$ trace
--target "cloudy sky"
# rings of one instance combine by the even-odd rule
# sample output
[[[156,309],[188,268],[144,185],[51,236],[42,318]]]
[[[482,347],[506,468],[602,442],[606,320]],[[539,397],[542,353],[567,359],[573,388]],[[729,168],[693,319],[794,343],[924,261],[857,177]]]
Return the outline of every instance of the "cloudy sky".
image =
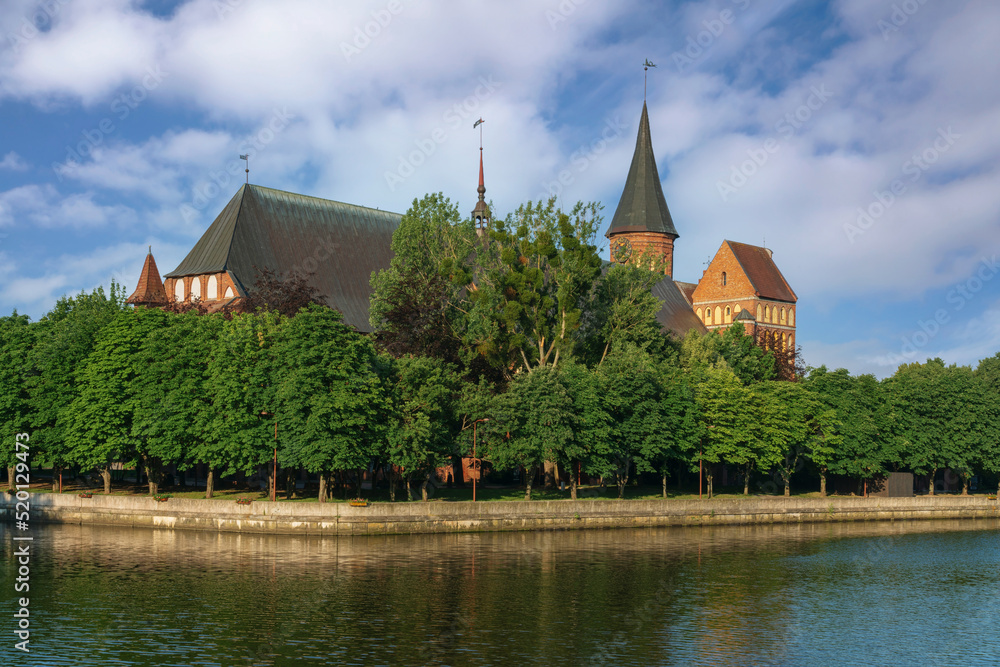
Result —
[[[479,135],[472,122],[483,116],[488,196],[500,216],[526,200],[557,194],[563,204],[599,199],[610,223],[628,169],[643,99],[643,60],[650,58],[648,101],[656,160],[678,232],[675,278],[695,282],[724,239],[767,245],[799,297],[798,336],[807,363],[889,375],[899,363],[937,356],[965,365],[1000,351],[1000,181],[1000,58],[996,57],[1000,4],[984,0],[713,0],[702,2],[621,0],[511,0],[491,2],[276,0],[3,0],[0,10],[0,311],[42,316],[60,296],[117,280],[133,290],[149,244],[163,273],[175,267],[244,180],[240,153],[249,153],[252,183],[401,212],[426,192],[442,191],[468,211],[475,203]]]

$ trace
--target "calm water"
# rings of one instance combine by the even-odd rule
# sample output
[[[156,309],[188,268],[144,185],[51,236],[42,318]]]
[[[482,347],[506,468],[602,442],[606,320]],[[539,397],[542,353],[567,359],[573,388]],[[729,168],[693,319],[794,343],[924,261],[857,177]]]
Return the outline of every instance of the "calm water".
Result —
[[[128,665],[493,664],[927,665],[1000,663],[1000,523],[993,521],[855,525],[789,526],[329,539],[255,536],[103,527],[36,526],[31,568],[32,652],[29,659],[13,649],[14,568],[10,527],[0,527],[3,547],[3,665]]]

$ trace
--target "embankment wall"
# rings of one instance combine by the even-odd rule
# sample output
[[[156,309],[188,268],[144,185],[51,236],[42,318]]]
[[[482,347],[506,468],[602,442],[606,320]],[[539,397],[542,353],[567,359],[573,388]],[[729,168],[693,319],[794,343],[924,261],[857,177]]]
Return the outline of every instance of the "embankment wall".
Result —
[[[73,494],[31,494],[30,499],[30,523],[102,524],[175,529],[280,534],[357,535],[575,529],[664,526],[866,521],[902,521],[932,519],[1000,518],[1000,502],[983,497],[927,496],[908,498],[870,498],[840,497],[818,498],[763,498],[696,500],[612,500],[607,499],[516,502],[426,502],[375,503],[363,508],[342,503],[260,502],[244,505],[225,500],[173,499],[161,503],[148,497],[100,496],[81,498]],[[14,523],[17,502],[14,496],[0,493],[0,521]]]

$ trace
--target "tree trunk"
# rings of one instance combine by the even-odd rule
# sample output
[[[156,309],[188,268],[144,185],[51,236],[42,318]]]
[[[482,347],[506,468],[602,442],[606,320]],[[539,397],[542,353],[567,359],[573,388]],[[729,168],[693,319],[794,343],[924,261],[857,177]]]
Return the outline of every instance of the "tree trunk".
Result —
[[[395,467],[390,465],[389,474],[389,482],[390,502],[396,502],[396,495],[397,477]]]
[[[428,472],[424,480],[421,485],[421,498],[422,502],[428,501],[428,486],[430,482],[431,478],[432,472]]]
[[[525,467],[525,477],[526,487],[525,500],[530,502],[531,496],[531,491],[535,470],[533,467],[529,470]]]
[[[407,475],[406,482],[406,486],[408,498],[408,501],[415,501],[414,493],[412,487],[412,479]]]
[[[789,498],[790,494],[790,475],[783,475],[784,487],[784,496]]]
[[[667,478],[668,476],[665,468],[662,473],[662,496],[665,500],[667,497]]]
[[[928,493],[931,497],[935,495],[935,480],[937,468],[934,468],[929,476],[929,489]]]
[[[61,466],[53,465],[52,474],[52,492],[57,493],[61,492],[60,485],[60,475],[62,470]]]
[[[743,470],[744,484],[744,495],[748,497],[749,491],[749,467]]]
[[[319,475],[319,480],[318,501],[321,503],[325,503],[327,500],[327,476],[325,472],[321,471]]]
[[[104,493],[110,496],[112,487],[112,479],[110,466],[106,466],[100,469],[100,474],[103,480],[104,486]]]
[[[206,499],[210,499],[213,498],[214,492],[215,474],[214,467],[208,465],[206,471]]]
[[[827,486],[826,473],[825,469],[821,469],[820,476],[821,485],[820,492],[820,497],[827,497]]]
[[[961,496],[968,496],[969,486],[969,475],[963,475],[962,478],[963,486]]]
[[[707,484],[707,491],[708,499],[712,499],[713,495],[713,475],[706,473],[705,476]]]
[[[616,478],[618,489],[618,498],[623,500],[625,486],[627,485],[628,477],[630,471],[631,461],[629,460],[625,462],[624,469],[620,466],[617,472]]]
[[[295,487],[294,476],[295,471],[288,467],[283,473],[285,480],[285,484],[286,500],[290,500],[293,495]]]
[[[577,478],[575,474],[573,474],[572,467],[571,465],[570,479],[570,483],[571,499],[576,501],[578,497],[577,492]]]
[[[143,457],[143,465],[145,469],[148,483],[149,495],[153,496],[158,494],[162,475],[161,466],[158,461],[152,458]]]
[[[15,487],[15,473],[16,469],[15,466],[7,466],[8,488],[9,490],[13,491]]]

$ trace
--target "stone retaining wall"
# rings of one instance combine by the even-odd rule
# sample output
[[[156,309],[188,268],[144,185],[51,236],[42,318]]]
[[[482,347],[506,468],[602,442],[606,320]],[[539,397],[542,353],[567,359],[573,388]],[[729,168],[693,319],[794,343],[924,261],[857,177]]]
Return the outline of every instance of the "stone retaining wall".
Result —
[[[1000,503],[983,497],[927,496],[908,498],[758,498],[714,500],[588,500],[477,502],[419,502],[377,503],[361,508],[342,503],[254,502],[247,506],[224,500],[171,499],[160,503],[148,497],[100,496],[81,498],[73,494],[30,494],[30,522],[121,525],[198,530],[285,534],[338,535],[432,533],[697,525],[979,518],[1000,518]],[[0,494],[0,520],[13,523],[16,500],[12,495]]]

